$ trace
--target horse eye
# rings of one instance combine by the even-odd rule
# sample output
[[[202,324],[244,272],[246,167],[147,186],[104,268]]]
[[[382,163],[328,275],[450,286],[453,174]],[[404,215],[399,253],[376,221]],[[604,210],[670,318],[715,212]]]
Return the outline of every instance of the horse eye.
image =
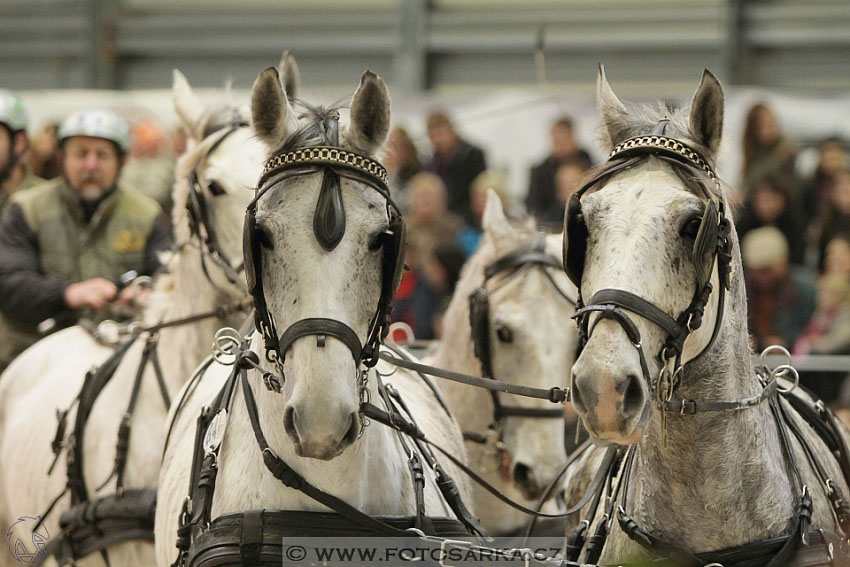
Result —
[[[496,328],[496,334],[499,340],[504,343],[513,343],[513,333],[510,328],[504,325],[500,324]]]
[[[681,235],[688,238],[692,239],[696,239],[697,235],[699,231],[702,219],[699,217],[694,217],[687,221],[684,225],[681,230]]]
[[[273,240],[270,233],[269,228],[259,223],[256,228],[256,236],[260,244],[265,248],[270,249],[274,248]]]
[[[371,251],[376,251],[382,247],[384,243],[386,237],[388,233],[385,231],[380,231],[371,237],[368,243],[368,249]]]
[[[226,192],[222,186],[217,182],[217,181],[213,180],[208,183],[208,189],[213,196],[219,196],[225,194]]]

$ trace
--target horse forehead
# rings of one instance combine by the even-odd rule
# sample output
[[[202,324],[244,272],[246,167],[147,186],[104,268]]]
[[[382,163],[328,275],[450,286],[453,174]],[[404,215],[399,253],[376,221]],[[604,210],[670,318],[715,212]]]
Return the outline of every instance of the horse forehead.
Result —
[[[645,225],[652,219],[666,219],[685,204],[696,202],[698,198],[685,188],[681,181],[668,167],[644,167],[630,175],[618,175],[602,188],[586,196],[582,203],[585,213],[596,221],[602,222],[618,220],[622,223],[628,223],[631,228]]]
[[[255,184],[261,172],[265,151],[262,145],[247,128],[239,128],[225,138],[219,147],[208,156],[206,162],[206,172],[208,177],[220,180],[232,180],[249,188]]]
[[[282,225],[302,227],[312,226],[318,193],[322,183],[323,170],[319,168],[314,172],[297,176],[283,181],[269,191],[267,196],[261,199],[258,208],[258,217],[273,218]],[[386,207],[382,197],[378,192],[370,189],[364,183],[341,177],[340,181],[346,218],[346,233],[351,229],[357,230],[358,226],[378,224],[387,218]],[[313,234],[311,227],[309,234]]]

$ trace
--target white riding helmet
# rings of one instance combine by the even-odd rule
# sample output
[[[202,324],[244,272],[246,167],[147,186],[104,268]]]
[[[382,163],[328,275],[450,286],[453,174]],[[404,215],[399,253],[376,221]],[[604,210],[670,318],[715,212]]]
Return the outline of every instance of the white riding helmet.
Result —
[[[105,139],[115,143],[125,154],[130,148],[131,137],[129,123],[120,115],[113,111],[105,109],[91,109],[76,112],[64,120],[60,126],[57,135],[59,144],[62,145],[67,138],[75,136],[85,136]]]
[[[27,113],[21,100],[14,94],[10,91],[5,89],[0,89],[0,123],[6,126],[13,133],[27,128],[28,118]]]

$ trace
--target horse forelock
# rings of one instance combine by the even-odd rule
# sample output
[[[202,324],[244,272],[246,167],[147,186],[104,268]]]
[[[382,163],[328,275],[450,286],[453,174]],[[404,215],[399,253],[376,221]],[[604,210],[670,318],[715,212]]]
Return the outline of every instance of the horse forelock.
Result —
[[[300,99],[292,99],[293,107],[298,111],[297,115],[299,126],[296,130],[287,136],[280,149],[276,153],[282,153],[317,146],[333,146],[339,144],[330,139],[327,127],[329,121],[338,118],[340,109],[347,108],[349,101],[347,97],[326,106],[312,105]]]
[[[691,131],[689,118],[690,106],[679,106],[666,101],[658,101],[654,104],[627,104],[629,114],[616,116],[614,124],[608,124],[609,129],[612,125],[616,133],[611,141],[614,146],[630,138],[652,134],[657,125],[664,120],[668,121],[663,135],[681,141],[692,148],[713,167],[717,167],[708,148],[695,139]]]

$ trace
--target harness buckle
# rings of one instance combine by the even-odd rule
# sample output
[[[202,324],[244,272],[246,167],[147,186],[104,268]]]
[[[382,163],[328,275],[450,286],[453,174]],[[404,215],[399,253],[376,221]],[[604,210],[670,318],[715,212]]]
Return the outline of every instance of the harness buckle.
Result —
[[[680,415],[692,415],[696,413],[696,402],[693,400],[682,399],[681,404]]]

